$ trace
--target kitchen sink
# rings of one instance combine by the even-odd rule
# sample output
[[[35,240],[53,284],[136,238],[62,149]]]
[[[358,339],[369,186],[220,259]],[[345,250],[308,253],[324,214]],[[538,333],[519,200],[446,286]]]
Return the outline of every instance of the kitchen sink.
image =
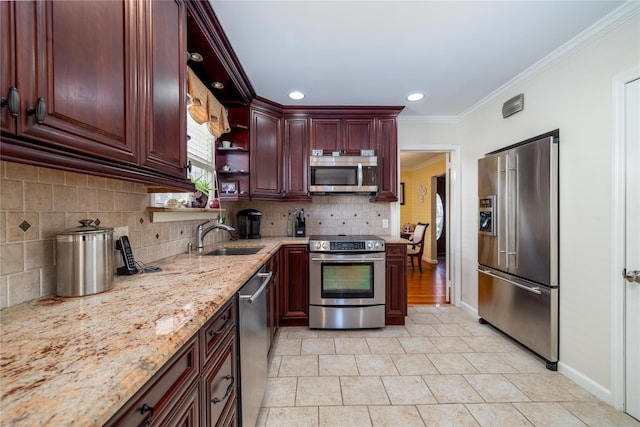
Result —
[[[238,247],[222,248],[218,248],[212,251],[205,253],[205,255],[221,256],[232,255],[250,255],[255,254],[264,248],[264,245],[259,247]]]

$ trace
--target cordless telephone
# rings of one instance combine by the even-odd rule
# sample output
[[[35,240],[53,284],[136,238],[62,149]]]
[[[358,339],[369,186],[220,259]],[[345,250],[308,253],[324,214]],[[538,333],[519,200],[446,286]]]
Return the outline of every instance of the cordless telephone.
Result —
[[[117,268],[117,275],[132,275],[138,273],[138,268],[137,270],[136,264],[128,237],[126,236],[122,236],[116,240],[116,247],[121,253],[123,261],[124,266]]]

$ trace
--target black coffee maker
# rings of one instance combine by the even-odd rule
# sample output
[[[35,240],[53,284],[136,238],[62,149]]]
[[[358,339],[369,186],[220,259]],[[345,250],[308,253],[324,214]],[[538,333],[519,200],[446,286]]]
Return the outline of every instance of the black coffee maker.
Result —
[[[261,239],[260,230],[261,218],[262,214],[260,211],[253,209],[247,209],[237,212],[237,227],[238,237],[241,239]]]

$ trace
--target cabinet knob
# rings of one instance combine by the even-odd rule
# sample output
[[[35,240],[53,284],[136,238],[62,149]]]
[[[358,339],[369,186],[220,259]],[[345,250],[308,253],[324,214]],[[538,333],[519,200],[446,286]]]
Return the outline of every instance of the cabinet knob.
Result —
[[[25,110],[28,115],[34,115],[37,124],[43,124],[46,116],[46,104],[43,98],[38,98],[35,108],[29,107]]]
[[[192,163],[190,159],[185,167],[186,171],[189,173],[193,172],[192,171]]]
[[[8,106],[9,110],[9,114],[13,117],[17,117],[19,112],[19,95],[18,91],[16,87],[12,86],[9,90],[7,98],[3,97],[0,97],[0,107]]]

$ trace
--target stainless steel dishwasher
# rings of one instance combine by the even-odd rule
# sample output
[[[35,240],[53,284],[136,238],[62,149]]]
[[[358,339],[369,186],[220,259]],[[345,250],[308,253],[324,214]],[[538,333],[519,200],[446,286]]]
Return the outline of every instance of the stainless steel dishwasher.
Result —
[[[267,302],[265,289],[271,280],[273,272],[265,272],[266,268],[263,266],[241,289],[238,293],[238,307],[240,370],[240,413],[243,426],[255,426],[266,386],[268,363],[268,349],[269,345],[267,319]]]

